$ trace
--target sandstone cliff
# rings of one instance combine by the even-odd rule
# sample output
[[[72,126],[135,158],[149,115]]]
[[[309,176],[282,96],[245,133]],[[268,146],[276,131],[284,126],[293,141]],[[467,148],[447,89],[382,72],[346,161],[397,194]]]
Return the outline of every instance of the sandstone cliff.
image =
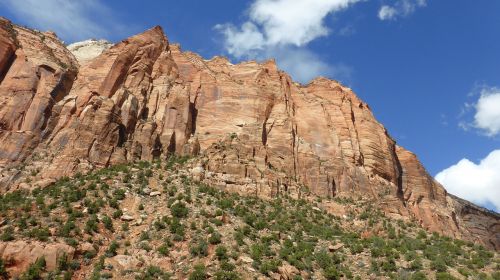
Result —
[[[449,195],[425,170],[414,154],[397,145],[382,125],[376,121],[368,105],[362,101],[349,89],[335,81],[319,77],[306,85],[295,83],[271,61],[260,63],[251,61],[235,65],[220,56],[207,61],[195,53],[183,52],[180,47],[169,43],[161,28],[157,27],[119,42],[95,58],[80,63],[53,33],[43,33],[19,27],[2,18],[0,25],[0,191],[48,185],[55,178],[120,163],[167,157],[172,154],[193,155],[200,154],[200,167],[204,173],[218,174],[221,188],[234,189],[265,196],[274,196],[284,192],[297,194],[307,189],[310,193],[325,197],[372,198],[390,215],[396,218],[415,219],[428,229],[459,238],[475,241],[500,250],[500,216]]]

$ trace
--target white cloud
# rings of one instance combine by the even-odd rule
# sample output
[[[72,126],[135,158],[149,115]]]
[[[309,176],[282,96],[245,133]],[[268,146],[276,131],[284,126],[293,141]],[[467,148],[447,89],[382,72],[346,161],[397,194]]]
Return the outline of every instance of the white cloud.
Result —
[[[397,0],[394,4],[390,5],[384,5],[379,9],[378,16],[380,20],[394,20],[400,17],[404,17],[414,13],[417,8],[426,6],[426,0]]]
[[[306,48],[307,44],[318,38],[328,35],[330,31],[324,24],[325,18],[329,15],[346,9],[353,4],[363,0],[255,0],[248,11],[248,19],[239,27],[232,24],[217,25],[215,29],[220,31],[224,37],[224,48],[232,56],[237,59],[257,59],[276,58],[278,65],[291,74],[293,78],[301,82],[306,82],[317,75],[330,75],[334,73],[340,73],[345,76],[351,70],[344,66],[333,66],[323,62],[321,58]]]
[[[383,5],[380,9],[378,15],[379,19],[384,20],[389,20],[395,18],[398,12],[397,11],[394,7]]]
[[[459,127],[466,131],[474,129],[489,137],[494,137],[500,135],[500,88],[492,87],[488,87],[484,85],[476,86],[469,96],[479,95],[478,101],[465,103],[458,117],[462,119],[459,123]],[[463,120],[470,112],[474,112],[473,120]]]
[[[500,209],[500,150],[493,150],[487,157],[483,159],[477,164],[465,158],[461,160],[456,164],[438,173],[435,178],[439,182],[451,193],[465,199],[481,205],[492,204],[498,213]]]
[[[253,56],[252,53],[258,53],[255,51],[259,51],[263,50],[265,43],[264,35],[260,31],[256,25],[251,22],[245,22],[240,29],[236,28],[235,26],[230,24],[218,25],[214,27],[221,32],[222,32],[225,38],[225,47],[229,54],[239,58],[246,56]]]
[[[291,74],[293,78],[300,82],[305,83],[318,76],[331,76],[344,81],[349,81],[351,78],[352,69],[350,67],[343,64],[337,64],[333,65],[325,63],[318,55],[304,48],[285,47],[283,48],[275,48],[268,50],[263,57],[272,57],[276,58],[278,66],[282,69]]]
[[[25,22],[31,27],[43,30],[53,30],[63,39],[72,41],[90,38],[104,37],[120,28],[112,19],[111,13],[101,0],[70,1],[66,0],[0,0],[0,3],[8,9],[17,17]],[[102,22],[105,26],[100,25],[97,21]]]
[[[480,97],[478,101],[475,105],[476,112],[474,118],[474,126],[479,129],[485,132],[489,136],[497,136],[500,132],[500,89],[496,88],[490,88],[488,89],[483,89]]]
[[[329,31],[323,22],[325,17],[329,14],[343,10],[361,0],[310,0],[306,1],[302,0],[257,0],[252,5],[250,9],[250,20],[262,27],[268,45],[289,44],[301,46],[319,37],[327,35]]]

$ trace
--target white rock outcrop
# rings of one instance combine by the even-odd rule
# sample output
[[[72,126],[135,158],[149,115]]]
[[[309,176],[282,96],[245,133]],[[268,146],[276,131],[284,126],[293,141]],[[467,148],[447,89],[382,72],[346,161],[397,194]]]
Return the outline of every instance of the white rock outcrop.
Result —
[[[84,41],[74,43],[67,46],[67,49],[73,54],[80,64],[84,64],[89,61],[98,56],[113,45],[110,41],[102,40],[89,39]]]

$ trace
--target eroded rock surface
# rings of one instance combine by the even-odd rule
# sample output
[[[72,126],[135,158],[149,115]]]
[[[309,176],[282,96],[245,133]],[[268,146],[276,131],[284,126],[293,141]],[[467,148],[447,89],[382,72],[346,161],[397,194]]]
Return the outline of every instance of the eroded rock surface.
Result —
[[[98,56],[106,50],[113,46],[113,44],[105,40],[99,40],[91,39],[83,41],[74,43],[67,46],[68,50],[73,54],[80,64],[84,64]]]
[[[161,28],[157,27],[119,42],[98,56],[79,65],[75,57],[53,34],[31,31],[2,20],[0,26],[0,143],[0,187],[2,191],[23,187],[27,188],[46,184],[55,178],[120,163],[166,157],[172,154],[189,155],[202,154],[199,176],[209,178],[214,174],[221,174],[220,183],[227,188],[237,188],[246,193],[260,193],[271,197],[284,192],[301,192],[305,189],[317,195],[331,197],[344,196],[373,198],[393,217],[413,217],[428,229],[457,237],[480,242],[496,249],[500,248],[500,219],[498,215],[467,204],[449,195],[425,170],[414,154],[398,146],[381,124],[376,121],[368,105],[362,101],[348,88],[333,80],[318,78],[306,85],[296,83],[271,60],[261,63],[251,61],[235,65],[220,56],[207,61],[195,53],[183,52],[180,47],[169,43]]]
[[[52,271],[56,269],[58,262],[63,258],[69,261],[71,261],[75,252],[74,248],[68,245],[61,243],[47,243],[39,242],[17,241],[13,241],[11,242],[0,242],[0,259],[4,260],[9,271],[9,275],[12,277],[16,277],[25,271],[33,263],[37,260],[43,257],[45,259],[47,271]]]

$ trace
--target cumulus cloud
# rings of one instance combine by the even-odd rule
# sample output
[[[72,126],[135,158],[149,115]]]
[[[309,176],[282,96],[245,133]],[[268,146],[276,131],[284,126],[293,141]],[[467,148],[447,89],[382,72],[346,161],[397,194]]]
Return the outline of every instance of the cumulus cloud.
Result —
[[[383,5],[380,9],[378,13],[378,15],[379,19],[383,20],[387,20],[395,18],[398,13],[398,11],[393,7],[385,5]]]
[[[491,88],[489,89],[483,89],[480,97],[478,101],[475,105],[476,112],[474,118],[474,126],[479,129],[485,132],[489,136],[497,136],[500,132],[500,89],[496,88]]]
[[[90,38],[105,37],[110,32],[114,32],[122,27],[113,21],[110,10],[105,6],[101,0],[70,1],[64,0],[0,0],[0,4],[10,10],[14,15],[22,20],[32,27],[42,30],[53,30],[62,38],[66,40],[72,41]],[[104,23],[101,25],[97,22]]]
[[[317,75],[330,75],[337,72],[347,76],[348,67],[341,67],[341,65],[329,65],[323,62],[322,59],[308,49],[307,44],[316,39],[328,35],[330,31],[324,23],[325,18],[329,15],[346,9],[360,0],[255,0],[250,7],[248,13],[248,18],[240,27],[232,24],[220,24],[215,27],[224,37],[224,49],[232,56],[237,59],[262,59],[275,57],[279,66],[290,73],[295,79],[304,82]]]
[[[461,118],[467,115],[472,111],[475,113],[472,121],[462,121],[458,124],[462,129],[467,130],[475,129],[486,135],[486,136],[493,137],[500,135],[500,88],[481,86],[479,92],[479,99],[475,102],[465,103],[460,114],[460,118]],[[477,95],[475,92],[472,96]]]
[[[483,159],[477,164],[465,158],[461,160],[456,164],[438,173],[435,178],[439,182],[451,193],[465,199],[481,205],[493,205],[498,213],[500,210],[500,150],[493,150],[487,157]]]
[[[228,53],[238,58],[249,56],[254,56],[264,49],[265,41],[264,36],[259,29],[254,23],[250,22],[245,22],[240,29],[231,24],[217,25],[216,24],[215,29],[220,31],[224,35],[225,41],[225,47]]]
[[[319,56],[305,48],[285,47],[281,48],[273,48],[267,51],[262,57],[274,57],[277,61],[279,67],[292,75],[298,81],[305,83],[318,76],[330,76],[343,81],[349,81],[351,78],[352,68],[341,63],[335,64],[329,64],[324,62]]]
[[[399,0],[391,5],[382,5],[378,13],[378,18],[381,20],[394,20],[400,17],[404,17],[414,13],[417,8],[424,7],[427,5],[426,0]]]

